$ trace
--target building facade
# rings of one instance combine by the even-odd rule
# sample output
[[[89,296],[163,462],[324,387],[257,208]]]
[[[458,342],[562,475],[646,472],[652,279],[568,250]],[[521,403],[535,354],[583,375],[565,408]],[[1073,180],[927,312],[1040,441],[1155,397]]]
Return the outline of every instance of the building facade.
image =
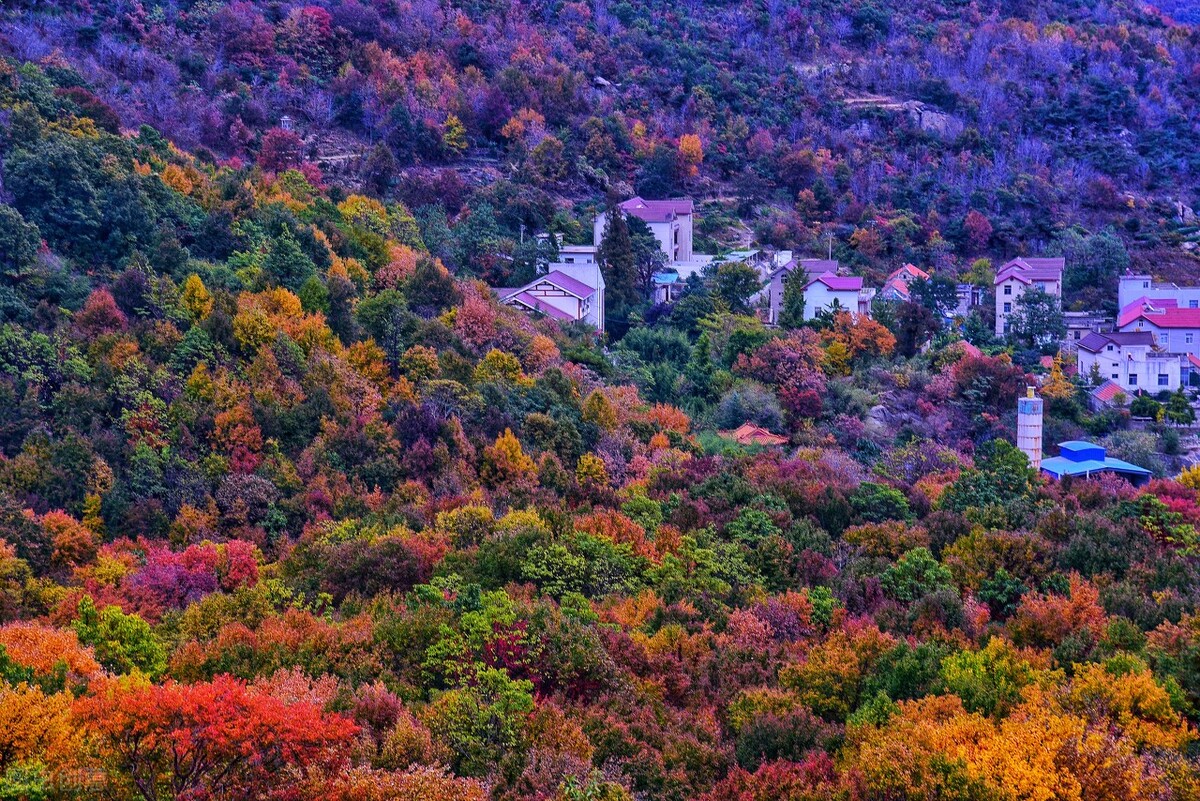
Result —
[[[1180,307],[1175,299],[1162,299],[1154,301],[1141,298],[1123,309],[1118,317],[1117,330],[1124,332],[1145,332],[1151,335],[1157,347],[1166,352],[1200,356],[1200,308]]]
[[[1132,396],[1142,391],[1154,394],[1163,391],[1175,391],[1181,386],[1184,370],[1180,355],[1163,351],[1158,347],[1152,334],[1146,331],[1105,333],[1091,332],[1079,341],[1077,352],[1079,374],[1099,384],[1110,381],[1120,387],[1125,394]]]
[[[1062,288],[1062,279],[1065,263],[1064,258],[1016,258],[1003,265],[997,270],[994,282],[996,300],[995,333],[999,336],[1006,335],[1010,329],[1010,318],[1020,303],[1020,299],[1026,291],[1033,288],[1040,289],[1059,299],[1061,306]]]
[[[1140,300],[1159,301],[1174,301],[1179,308],[1200,309],[1200,286],[1182,286],[1172,283],[1155,283],[1149,275],[1141,274],[1127,273],[1119,278],[1118,297],[1118,308],[1123,309]]]
[[[600,334],[605,330],[605,284],[599,265],[594,261],[580,264],[562,263],[551,264],[547,273],[520,287],[495,289],[501,302],[534,315],[541,314],[562,322],[581,322],[592,326]]]
[[[681,198],[662,200],[646,200],[640,197],[634,197],[620,204],[618,208],[628,216],[635,217],[645,222],[658,241],[668,263],[685,263],[693,261],[693,203],[691,199]],[[602,242],[607,221],[607,212],[601,212],[594,221],[594,246],[599,247]]]

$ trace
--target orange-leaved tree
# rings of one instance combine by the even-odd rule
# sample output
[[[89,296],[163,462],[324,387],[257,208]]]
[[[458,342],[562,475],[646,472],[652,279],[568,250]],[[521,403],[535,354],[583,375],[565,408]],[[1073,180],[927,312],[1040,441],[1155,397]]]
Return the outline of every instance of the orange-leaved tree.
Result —
[[[78,701],[74,711],[87,731],[112,782],[123,785],[147,801],[169,798],[276,798],[301,785],[311,770],[335,771],[342,765],[358,727],[345,717],[324,713],[312,703],[289,703],[228,676],[220,676],[208,683],[150,685],[136,678],[102,682],[95,693]]]

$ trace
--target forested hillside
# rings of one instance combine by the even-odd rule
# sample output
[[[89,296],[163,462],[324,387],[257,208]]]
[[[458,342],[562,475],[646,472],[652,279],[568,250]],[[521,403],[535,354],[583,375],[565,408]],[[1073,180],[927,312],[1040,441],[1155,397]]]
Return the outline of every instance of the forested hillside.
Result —
[[[1196,202],[1200,33],[1139,5],[1074,3],[635,4],[5,2],[0,63],[0,798],[334,801],[623,801],[1200,799],[1196,743],[1200,709],[1200,468],[1189,466],[1180,427],[1195,420],[1185,392],[1141,399],[1138,428],[1126,409],[1091,410],[1081,376],[1042,360],[1037,339],[997,341],[979,314],[960,331],[938,322],[936,292],[873,319],[841,312],[767,328],[749,306],[756,278],[734,263],[694,278],[673,306],[628,302],[623,337],[522,314],[500,303],[488,286],[531,274],[552,255],[536,232],[584,242],[607,190],[709,197],[701,233],[714,248],[744,235],[804,252],[830,247],[852,270],[873,276],[908,259],[991,287],[992,259],[1016,252],[1066,253],[1069,300],[1110,303],[1109,283],[1130,263],[1189,275],[1188,226],[1171,201]],[[1090,438],[1155,475],[1138,489],[1116,476],[1051,482],[1012,445],[1015,401],[1034,382],[1046,403],[1045,442]],[[738,445],[716,434],[751,421],[787,443],[777,448]]]
[[[572,229],[555,215],[556,204],[598,201],[609,186],[655,198],[685,192],[728,201],[708,216],[709,232],[728,244],[738,237],[724,226],[739,216],[754,226],[764,244],[819,250],[832,235],[843,259],[878,277],[905,260],[965,271],[971,258],[1037,252],[1067,225],[1097,233],[1110,224],[1131,245],[1139,264],[1167,272],[1196,263],[1181,259],[1175,200],[1196,207],[1200,159],[1194,146],[1200,103],[1200,34],[1142,3],[1038,2],[793,2],[489,4],[343,0],[316,2],[6,2],[0,43],[12,56],[50,68],[75,102],[108,131],[148,124],[203,159],[254,161],[267,170],[320,162],[342,183],[403,200],[414,210],[435,200],[452,221],[468,206],[494,218],[511,254],[521,227]],[[449,266],[480,271],[461,254]],[[1186,19],[1189,5],[1181,2],[1172,11]]]

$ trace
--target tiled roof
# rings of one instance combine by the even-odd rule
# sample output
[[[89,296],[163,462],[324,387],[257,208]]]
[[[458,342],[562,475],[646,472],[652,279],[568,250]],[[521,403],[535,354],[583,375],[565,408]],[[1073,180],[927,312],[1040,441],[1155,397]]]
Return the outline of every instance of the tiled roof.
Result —
[[[1150,332],[1142,331],[1135,332],[1115,332],[1107,333],[1091,332],[1078,342],[1078,348],[1094,353],[1099,352],[1111,343],[1119,347],[1140,346],[1155,347],[1154,336]]]
[[[999,284],[1008,279],[1014,277],[1026,283],[1030,283],[1034,281],[1061,281],[1063,271],[1065,267],[1065,259],[1060,257],[1036,258],[1026,258],[1018,257],[1001,266],[996,272],[995,283]]]
[[[553,271],[539,278],[527,285],[526,289],[544,282],[548,282],[582,299],[589,297],[595,292],[595,288],[571,276],[559,271]]]
[[[1129,394],[1117,383],[1107,379],[1106,381],[1091,391],[1091,395],[1098,400],[1106,403],[1111,402],[1120,394]]]
[[[826,272],[809,282],[806,287],[818,282],[825,284],[830,289],[836,291],[858,291],[862,289],[863,279],[858,276],[838,276],[832,273]]]
[[[666,222],[677,216],[693,214],[693,203],[691,199],[681,198],[662,200],[646,200],[640,197],[633,197],[620,204],[620,208],[625,212],[639,218],[646,222]]]
[[[573,315],[548,303],[529,292],[522,292],[504,299],[506,302],[515,301],[532,309],[555,319],[570,321],[576,319]]]
[[[1155,301],[1149,304],[1137,302],[1128,305],[1119,317],[1118,326],[1123,328],[1140,320],[1159,328],[1174,329],[1185,329],[1200,328],[1200,308],[1179,308],[1175,302]]]
[[[776,445],[782,445],[788,441],[787,437],[777,435],[762,427],[747,422],[732,431],[719,431],[718,434],[723,437],[734,440],[740,444]]]
[[[890,283],[895,280],[908,276],[912,280],[918,279],[930,280],[930,274],[911,264],[905,264],[900,268],[892,272],[887,278],[885,283]]]

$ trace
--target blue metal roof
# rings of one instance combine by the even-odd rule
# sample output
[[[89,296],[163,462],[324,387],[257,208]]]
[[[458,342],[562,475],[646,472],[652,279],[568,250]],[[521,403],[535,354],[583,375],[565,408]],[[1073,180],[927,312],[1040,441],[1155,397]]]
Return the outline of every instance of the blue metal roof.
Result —
[[[1066,475],[1075,476],[1106,472],[1114,472],[1142,478],[1151,476],[1151,471],[1123,460],[1107,457],[1106,449],[1101,446],[1084,441],[1059,442],[1060,455],[1042,460],[1041,469],[1055,478],[1061,478]]]

